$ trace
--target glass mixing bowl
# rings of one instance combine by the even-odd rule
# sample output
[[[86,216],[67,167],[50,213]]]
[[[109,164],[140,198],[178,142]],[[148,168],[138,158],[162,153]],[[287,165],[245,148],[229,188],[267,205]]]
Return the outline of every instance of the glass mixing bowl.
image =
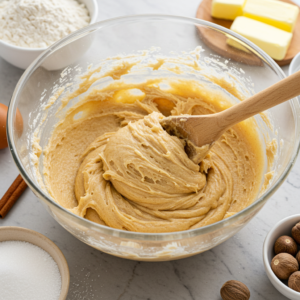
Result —
[[[32,136],[38,125],[49,98],[59,86],[72,81],[91,64],[96,65],[100,60],[123,53],[130,54],[153,47],[160,47],[160,53],[167,54],[173,51],[180,53],[190,51],[201,45],[203,50],[198,58],[199,64],[208,67],[217,74],[227,74],[251,93],[256,93],[285,77],[284,73],[270,57],[251,42],[225,28],[204,21],[191,18],[157,15],[141,15],[112,19],[94,24],[72,34],[50,47],[32,63],[22,76],[15,89],[9,108],[7,124],[9,145],[14,160],[21,174],[31,189],[44,205],[52,216],[67,230],[84,243],[109,254],[134,260],[157,261],[177,259],[194,255],[215,247],[235,234],[253,218],[283,182],[294,164],[299,148],[299,137],[300,129],[298,119],[300,108],[296,98],[269,110],[269,114],[272,121],[273,135],[278,141],[279,147],[273,168],[274,172],[273,179],[266,190],[261,193],[253,204],[236,214],[224,220],[202,228],[180,232],[158,234],[129,232],[102,226],[73,214],[56,203],[40,185],[35,176],[34,166],[36,162],[32,152]],[[41,141],[45,146],[55,123],[55,111],[60,105],[53,105],[51,119],[43,130]],[[18,132],[14,122],[17,108],[21,112],[24,122],[23,133]],[[234,39],[241,47],[246,48],[246,52],[226,46],[226,38]]]

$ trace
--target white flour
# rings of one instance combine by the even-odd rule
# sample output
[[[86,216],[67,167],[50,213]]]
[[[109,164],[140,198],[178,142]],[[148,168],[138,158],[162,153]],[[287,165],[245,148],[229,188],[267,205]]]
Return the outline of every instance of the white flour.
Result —
[[[14,0],[0,1],[0,39],[6,42],[17,46],[29,48],[42,48],[47,47],[70,33],[88,25],[90,21],[89,13],[84,4],[81,4],[75,0]]]

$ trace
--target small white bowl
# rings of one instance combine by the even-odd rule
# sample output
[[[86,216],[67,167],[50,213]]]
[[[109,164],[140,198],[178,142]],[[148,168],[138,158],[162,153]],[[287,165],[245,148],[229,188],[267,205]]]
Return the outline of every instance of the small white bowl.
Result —
[[[69,288],[70,277],[68,265],[66,260],[63,254],[59,248],[49,239],[43,235],[35,231],[28,229],[20,227],[8,226],[0,227],[0,242],[5,241],[10,241],[15,240],[28,242],[41,248],[50,254],[57,264],[60,272],[62,281],[61,286],[61,291],[60,296],[58,300],[66,300]]]
[[[294,215],[286,218],[277,223],[271,230],[266,237],[263,247],[263,256],[264,266],[268,277],[271,282],[278,291],[282,294],[289,299],[296,300],[300,300],[300,293],[295,291],[291,289],[279,279],[275,275],[271,268],[271,262],[275,254],[273,249],[275,242],[280,236],[285,235],[291,236],[291,231],[294,225],[300,222],[300,214]]]
[[[5,42],[0,39],[0,56],[5,60],[11,64],[17,67],[22,69],[26,69],[43,51],[48,48],[29,48],[19,47]],[[98,15],[98,5],[97,0],[79,0],[84,4],[85,4],[90,14],[91,19],[90,24],[92,24],[96,22]]]
[[[300,70],[300,51],[293,59],[289,67],[289,75],[291,75],[295,73]]]

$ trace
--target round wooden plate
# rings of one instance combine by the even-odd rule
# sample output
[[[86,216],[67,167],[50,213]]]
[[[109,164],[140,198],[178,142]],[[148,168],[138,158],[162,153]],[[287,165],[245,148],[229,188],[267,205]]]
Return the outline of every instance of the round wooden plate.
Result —
[[[227,39],[225,35],[209,29],[198,27],[200,33],[203,40],[205,44],[219,54],[225,57],[252,65],[260,65],[261,63],[260,59],[254,55],[245,52],[234,48],[226,44],[226,39]],[[203,0],[200,4],[197,11],[196,17],[200,19],[214,23],[230,29],[232,21],[224,20],[211,17],[211,12],[212,0]],[[284,59],[280,61],[275,60],[279,66],[283,66],[289,64],[296,54],[300,52],[300,16],[299,14],[293,35],[292,41],[290,46]],[[284,2],[296,5],[293,1],[287,0],[279,0]]]

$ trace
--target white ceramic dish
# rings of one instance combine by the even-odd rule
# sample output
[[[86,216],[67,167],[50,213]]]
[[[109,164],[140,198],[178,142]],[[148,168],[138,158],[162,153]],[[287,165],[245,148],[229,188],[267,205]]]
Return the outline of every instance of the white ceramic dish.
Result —
[[[264,266],[268,277],[271,282],[278,291],[282,294],[289,299],[296,300],[300,300],[300,293],[297,292],[289,288],[289,287],[276,277],[271,268],[271,261],[275,254],[273,249],[275,241],[282,235],[287,235],[291,236],[291,231],[293,227],[296,223],[300,222],[300,213],[286,218],[277,223],[270,231],[267,236],[264,242],[263,249],[263,256]]]
[[[54,260],[57,264],[61,275],[62,281],[62,285],[61,292],[60,296],[58,300],[66,300],[69,288],[70,277],[68,265],[66,260],[63,254],[59,248],[49,239],[43,235],[35,231],[26,228],[9,226],[0,227],[0,242],[5,241],[9,241],[13,240],[22,241],[28,242],[37,246],[38,246],[50,254]]]
[[[26,69],[41,53],[48,48],[26,48],[15,46],[0,40],[0,56],[5,60],[15,66],[22,69]],[[96,22],[98,15],[98,5],[97,0],[80,0],[80,2],[84,3],[89,11],[91,18],[90,25]]]
[[[293,59],[289,67],[289,75],[291,75],[296,72],[300,70],[300,51]]]

